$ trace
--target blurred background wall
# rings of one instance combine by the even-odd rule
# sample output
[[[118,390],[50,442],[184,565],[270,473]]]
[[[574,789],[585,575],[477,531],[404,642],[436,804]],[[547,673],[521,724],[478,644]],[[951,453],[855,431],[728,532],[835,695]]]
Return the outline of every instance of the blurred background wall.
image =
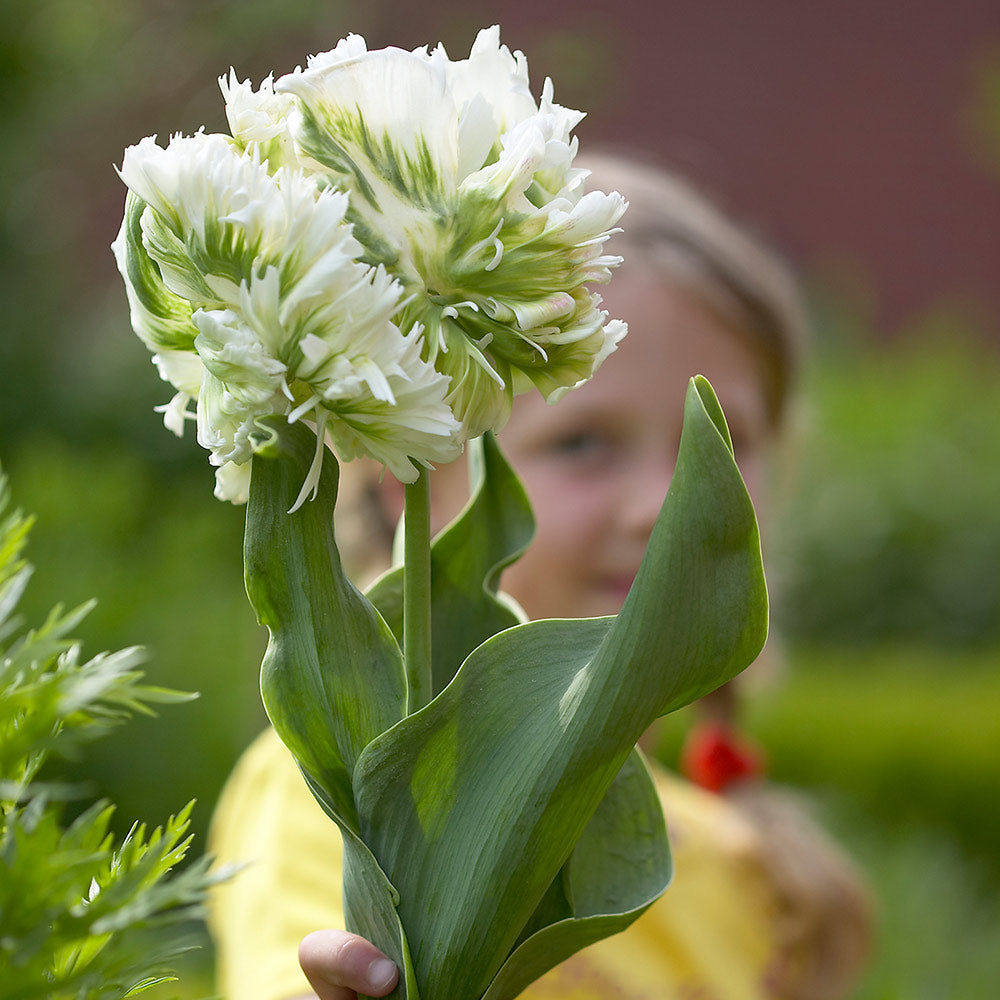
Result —
[[[553,73],[557,98],[591,113],[580,129],[582,139],[637,145],[689,170],[749,217],[759,219],[819,275],[845,284],[872,307],[881,332],[888,334],[943,298],[956,303],[996,333],[1000,316],[1000,225],[998,105],[1000,98],[1000,11],[988,0],[966,0],[954,5],[898,0],[877,4],[848,0],[834,4],[773,0],[746,4],[682,1],[509,3],[469,3],[458,21],[445,4],[431,4],[442,31],[463,44],[477,24],[499,19],[509,44],[526,50],[537,77]],[[397,29],[415,44],[424,39],[426,4],[400,18]]]
[[[817,331],[801,421],[778,479],[779,501],[768,544],[776,623],[787,647],[788,673],[751,708],[750,725],[769,751],[774,777],[806,788],[869,867],[884,899],[885,923],[876,966],[858,997],[988,996],[998,980],[1000,797],[1000,427],[996,409],[1000,375],[1000,8],[991,0],[706,3],[694,0],[390,2],[370,0],[0,0],[0,182],[0,297],[0,456],[20,505],[40,516],[28,555],[39,568],[26,605],[35,622],[57,601],[101,600],[83,630],[90,652],[135,643],[148,645],[153,682],[202,691],[199,701],[132,724],[68,767],[72,775],[119,802],[122,828],[137,816],[157,823],[193,795],[202,836],[215,796],[239,751],[263,724],[255,682],[263,643],[241,589],[241,512],[211,499],[212,473],[196,444],[167,435],[151,408],[170,396],[129,327],[124,294],[108,248],[120,224],[124,191],[111,166],[141,136],[226,127],[216,80],[231,65],[253,81],[287,70],[354,30],[374,46],[444,42],[455,59],[467,52],[477,28],[499,21],[506,43],[527,53],[535,93],[550,74],[558,102],[590,112],[578,131],[582,142],[652,153],[687,172],[791,254],[810,290]],[[964,940],[962,963],[938,958],[942,938]],[[939,979],[953,992],[918,992]]]

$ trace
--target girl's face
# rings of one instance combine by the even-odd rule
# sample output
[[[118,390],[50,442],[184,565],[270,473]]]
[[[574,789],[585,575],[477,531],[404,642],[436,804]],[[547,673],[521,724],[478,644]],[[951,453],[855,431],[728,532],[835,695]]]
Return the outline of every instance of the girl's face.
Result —
[[[726,413],[739,465],[752,494],[758,481],[769,430],[759,359],[729,325],[696,295],[670,283],[637,261],[621,271],[603,293],[608,313],[628,320],[629,334],[592,380],[551,407],[534,392],[518,398],[499,442],[524,484],[538,524],[534,540],[522,557],[503,573],[502,584],[532,618],[597,616],[617,613],[635,575],[668,486],[675,463],[688,381],[696,373],[709,379]],[[465,497],[457,462],[431,477],[436,509],[442,518],[455,512]]]

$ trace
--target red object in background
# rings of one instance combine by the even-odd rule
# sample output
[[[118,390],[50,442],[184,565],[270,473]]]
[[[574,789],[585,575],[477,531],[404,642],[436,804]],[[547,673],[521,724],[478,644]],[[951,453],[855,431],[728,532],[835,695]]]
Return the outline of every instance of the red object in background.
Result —
[[[682,751],[680,763],[682,773],[694,783],[713,792],[721,792],[734,781],[743,780],[762,774],[766,759],[760,749],[746,740],[739,737],[731,727],[716,721],[706,721],[695,726],[688,735]]]

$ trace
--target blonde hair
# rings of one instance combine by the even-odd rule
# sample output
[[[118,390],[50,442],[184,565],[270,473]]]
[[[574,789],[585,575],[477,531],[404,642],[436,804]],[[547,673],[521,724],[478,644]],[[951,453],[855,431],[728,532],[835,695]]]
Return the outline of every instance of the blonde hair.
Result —
[[[626,268],[632,254],[670,280],[686,285],[731,323],[734,333],[745,337],[760,360],[769,417],[775,428],[782,420],[795,378],[808,327],[806,311],[796,279],[789,265],[756,233],[732,220],[717,204],[690,181],[663,168],[610,153],[599,153],[580,158],[580,165],[589,170],[588,189],[618,190],[629,202],[621,233],[608,242],[609,250],[624,255]]]
[[[782,961],[774,971],[773,996],[782,1000],[839,1000],[850,995],[870,959],[876,914],[875,903],[861,871],[811,815],[812,805],[802,793],[757,779],[734,783],[724,794],[758,833],[754,849],[756,863],[768,873],[779,907],[775,930]]]

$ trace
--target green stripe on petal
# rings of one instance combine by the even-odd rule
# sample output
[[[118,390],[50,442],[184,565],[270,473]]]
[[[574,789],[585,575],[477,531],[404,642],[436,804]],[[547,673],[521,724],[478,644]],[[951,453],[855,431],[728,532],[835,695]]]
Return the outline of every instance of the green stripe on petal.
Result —
[[[439,204],[444,194],[455,188],[458,153],[458,123],[443,73],[417,54],[391,48],[281,77],[275,86],[276,91],[295,94],[300,100],[303,117],[298,140],[305,153],[328,169],[366,200],[370,208],[391,216],[392,201],[429,205]]]
[[[148,254],[142,240],[141,218],[147,205],[130,190],[126,198],[124,218],[118,235],[112,246],[118,268],[124,280],[134,331],[151,351],[182,351],[193,350],[193,343],[198,331],[192,320],[192,309],[190,303],[170,290],[164,283],[158,265]]]

